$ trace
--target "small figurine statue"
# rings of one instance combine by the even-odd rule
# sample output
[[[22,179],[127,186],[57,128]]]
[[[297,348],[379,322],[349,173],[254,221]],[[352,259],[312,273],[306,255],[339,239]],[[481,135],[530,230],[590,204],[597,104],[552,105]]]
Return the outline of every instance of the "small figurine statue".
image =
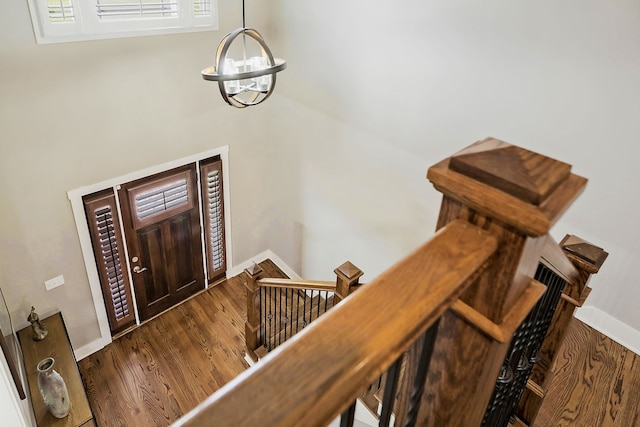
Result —
[[[35,309],[32,305],[30,314],[27,319],[31,324],[33,331],[33,341],[39,341],[44,339],[48,333],[47,328],[41,323],[38,315],[35,311]]]

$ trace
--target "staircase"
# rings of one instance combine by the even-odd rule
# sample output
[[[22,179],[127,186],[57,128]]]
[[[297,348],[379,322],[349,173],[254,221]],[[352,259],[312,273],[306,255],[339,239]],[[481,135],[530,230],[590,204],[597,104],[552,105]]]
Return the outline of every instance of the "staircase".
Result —
[[[248,352],[249,362],[252,364],[263,358],[270,352],[291,338],[328,311],[340,300],[352,293],[363,285],[359,283],[359,278],[362,274],[361,270],[348,261],[335,269],[336,282],[288,279],[272,261],[268,260],[260,266],[255,264],[245,271],[257,288],[260,317],[259,338],[260,346]],[[379,420],[386,374],[382,374],[360,397],[358,411],[355,421],[364,427],[374,425]],[[249,290],[248,306],[256,299],[255,295]],[[341,287],[343,297],[336,293],[336,287]],[[247,284],[247,289],[252,289],[253,284]],[[246,348],[250,349],[248,340]]]
[[[397,425],[435,427],[532,425],[546,391],[548,367],[554,360],[574,309],[582,304],[589,292],[588,279],[601,267],[607,252],[574,236],[568,236],[558,245],[548,232],[584,188],[588,180],[572,173],[569,165],[489,137],[430,167],[427,178],[444,194],[435,236],[348,298],[363,273],[348,262],[336,269],[337,283],[263,279],[258,265],[247,270],[247,321],[245,327],[248,351],[255,352],[260,346],[275,346],[273,354],[237,381],[229,384],[178,422],[176,426],[205,426],[213,418],[226,425],[325,426],[341,413],[341,425],[353,425],[358,398],[368,391],[366,399],[373,408],[382,396],[379,426],[389,426],[392,412]],[[304,307],[305,302],[317,310],[329,299],[307,294],[310,290],[332,292],[333,308],[311,329],[305,319],[295,315],[296,310],[314,320],[313,311]],[[290,288],[274,298],[260,288]],[[269,304],[283,306],[291,307],[292,313],[278,315]],[[273,331],[267,331],[268,324],[286,325]],[[275,348],[297,333],[301,333],[287,345]],[[248,401],[254,402],[250,412],[242,410]],[[554,273],[551,282],[545,278],[548,269]]]
[[[335,269],[336,282],[288,279],[270,260],[264,269],[260,265],[254,264],[244,272],[250,277],[245,284],[247,288],[247,305],[246,342],[249,356],[256,361],[285,342],[328,311],[337,303],[359,287],[358,279],[363,273],[348,261]]]

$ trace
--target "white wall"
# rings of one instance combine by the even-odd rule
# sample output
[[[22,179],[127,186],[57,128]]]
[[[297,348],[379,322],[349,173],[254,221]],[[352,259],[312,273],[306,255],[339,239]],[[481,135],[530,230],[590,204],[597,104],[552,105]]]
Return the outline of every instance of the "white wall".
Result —
[[[587,302],[639,332],[640,270],[634,267],[640,233],[635,214],[640,206],[640,193],[633,187],[640,182],[640,173],[634,153],[640,131],[640,3],[631,0],[599,1],[442,1],[404,0],[396,2],[274,0],[273,15],[277,32],[271,49],[288,60],[288,68],[279,80],[280,96],[273,120],[281,146],[280,155],[287,168],[278,168],[276,181],[283,183],[278,202],[289,201],[281,208],[280,221],[274,224],[280,237],[269,245],[306,278],[325,278],[344,259],[352,259],[371,278],[432,233],[441,197],[424,178],[427,167],[478,139],[493,136],[572,164],[574,173],[590,178],[588,188],[551,232],[558,241],[569,232],[601,246],[611,254],[601,272],[591,280],[594,291]]]
[[[30,306],[34,305],[41,316],[57,309],[62,309],[74,348],[82,347],[98,338],[99,332],[67,191],[220,146],[229,145],[233,246],[233,257],[241,261],[267,249],[265,230],[268,225],[263,210],[268,193],[263,178],[268,167],[269,145],[251,143],[263,139],[269,103],[248,111],[236,110],[223,103],[216,85],[201,79],[200,70],[213,63],[217,44],[224,35],[241,24],[241,3],[220,1],[220,30],[200,33],[45,45],[35,45],[26,1],[2,1],[0,5],[0,193],[0,279],[17,328],[26,325]],[[43,281],[64,274],[66,285],[46,292]],[[260,4],[247,2],[254,12],[250,22],[259,25],[266,17]]]

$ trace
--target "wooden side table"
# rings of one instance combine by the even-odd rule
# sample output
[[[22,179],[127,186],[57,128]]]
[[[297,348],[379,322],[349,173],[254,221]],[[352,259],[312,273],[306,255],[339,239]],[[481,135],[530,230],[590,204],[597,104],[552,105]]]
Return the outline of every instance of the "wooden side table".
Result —
[[[72,349],[62,315],[59,312],[40,321],[48,328],[48,334],[43,341],[33,341],[31,325],[18,331],[19,341],[22,349],[29,389],[34,411],[37,426],[51,426],[60,427],[64,426],[83,427],[95,426],[94,419]],[[52,416],[44,404],[37,385],[37,363],[48,357],[53,357],[55,361],[54,368],[63,378],[67,386],[71,407],[69,415],[61,420]]]

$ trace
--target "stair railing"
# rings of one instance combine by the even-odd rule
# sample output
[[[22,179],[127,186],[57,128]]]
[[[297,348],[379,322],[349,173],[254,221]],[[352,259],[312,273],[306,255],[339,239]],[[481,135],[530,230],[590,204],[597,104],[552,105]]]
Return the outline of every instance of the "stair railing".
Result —
[[[545,277],[540,280],[548,286],[547,294],[554,286],[553,281],[561,287],[559,295],[554,295],[551,310],[542,312],[545,321],[541,322],[544,334],[544,338],[534,354],[533,364],[527,373],[526,384],[520,395],[516,397],[516,402],[511,402],[510,420],[518,421],[520,426],[532,426],[552,380],[551,370],[575,310],[583,305],[591,290],[587,285],[591,275],[596,274],[608,256],[606,251],[574,235],[566,235],[559,244],[549,237],[542,251],[539,269],[546,270]],[[548,278],[552,283],[547,283]]]
[[[416,342],[420,342],[422,364],[411,401],[416,409],[422,396],[424,376],[427,371],[440,318],[457,298],[475,282],[498,247],[496,239],[488,233],[463,221],[454,221],[414,253],[347,298],[296,336],[271,352],[260,363],[233,380],[176,423],[177,426],[207,426],[212,424],[230,426],[325,426],[343,412],[346,425],[352,417],[355,401],[373,380],[391,368],[393,373],[386,375],[396,379],[403,352]]]
[[[341,413],[341,425],[351,426],[356,398],[386,370],[386,377],[381,426],[387,426],[392,412],[397,426],[450,426],[477,427],[481,424],[511,344],[511,337],[544,294],[546,287],[534,278],[550,228],[585,187],[587,180],[570,172],[572,166],[489,137],[430,167],[427,178],[444,194],[435,236],[419,249],[347,298],[325,315],[265,357],[261,363],[240,375],[177,422],[177,426],[231,425],[236,426],[324,426]]]
[[[281,278],[261,278],[263,271],[256,263],[244,271],[249,277],[245,284],[247,291],[247,319],[245,327],[245,336],[248,353],[256,360],[258,351],[263,346],[265,352],[271,351],[302,330],[355,290],[359,285],[359,280],[363,272],[348,261],[335,268],[336,282]]]

